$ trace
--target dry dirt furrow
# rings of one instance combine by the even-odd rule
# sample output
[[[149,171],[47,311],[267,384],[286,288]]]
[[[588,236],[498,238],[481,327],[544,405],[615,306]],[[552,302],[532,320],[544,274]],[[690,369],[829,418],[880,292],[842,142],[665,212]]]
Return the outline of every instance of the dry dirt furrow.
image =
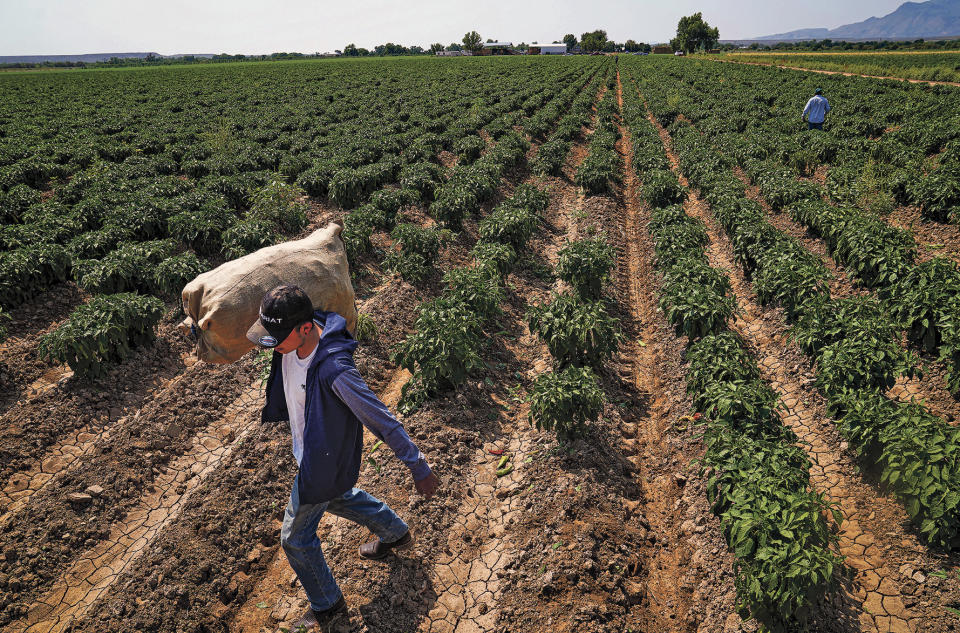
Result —
[[[136,418],[144,408],[142,407],[103,428],[95,429],[87,426],[70,433],[58,443],[48,448],[43,456],[30,465],[27,469],[19,471],[9,478],[5,487],[0,492],[0,526],[4,525],[10,518],[29,504],[31,498],[53,480],[54,476],[64,471],[72,464],[92,452],[100,444],[108,440],[113,427],[121,427],[128,421]],[[176,389],[180,383],[189,379],[191,367],[196,366],[196,358],[188,358],[183,361],[188,369],[184,372],[161,382],[145,400],[145,406],[156,396],[171,389]]]
[[[679,354],[679,341],[665,332],[666,326],[658,316],[655,296],[657,292],[650,255],[652,248],[645,236],[650,213],[640,199],[640,185],[632,163],[633,152],[629,129],[621,125],[621,138],[617,147],[625,168],[621,205],[620,231],[624,238],[618,269],[618,285],[629,307],[629,329],[626,358],[632,369],[631,381],[636,392],[647,400],[645,409],[634,408],[638,413],[630,427],[624,429],[625,443],[632,443],[631,435],[635,434],[645,450],[632,459],[641,472],[638,481],[645,500],[645,515],[653,531],[663,537],[654,551],[646,584],[649,597],[643,624],[671,632],[717,629],[726,625],[729,616],[737,619],[730,600],[723,601],[722,594],[733,595],[731,581],[708,583],[710,590],[703,591],[704,570],[690,560],[702,545],[685,522],[690,500],[683,497],[688,481],[681,465],[703,454],[701,450],[688,451],[683,444],[663,441],[672,433],[683,404],[669,398],[670,386],[683,392],[675,372],[665,371],[670,353]],[[713,598],[709,602],[725,604],[726,612],[693,614],[695,602],[703,602],[704,597]],[[707,524],[710,514],[704,503],[700,503],[699,525]],[[722,541],[718,522],[714,518],[709,525],[715,541]],[[618,74],[618,104],[623,108],[622,83]],[[678,458],[682,468],[675,470],[668,465]],[[704,482],[689,483],[691,490]],[[733,567],[728,554],[723,562]],[[675,343],[669,350],[666,341]]]
[[[44,597],[35,602],[22,620],[13,623],[5,630],[36,633],[59,632],[67,628],[73,620],[82,617],[94,602],[106,592],[129,565],[140,556],[157,536],[178,514],[190,495],[219,465],[244,438],[258,420],[251,404],[259,400],[262,382],[258,378],[226,409],[223,416],[196,436],[191,448],[172,462],[153,482],[152,488],[120,522],[114,524],[108,537],[76,558]]]
[[[0,415],[0,489],[23,487],[22,477],[16,485],[11,480],[15,475],[35,469],[36,464],[54,456],[58,445],[82,433],[95,434],[111,426],[130,412],[144,406],[156,392],[157,386],[179,374],[186,368],[183,359],[189,357],[190,346],[171,322],[161,324],[157,341],[150,345],[137,349],[131,359],[112,368],[106,378],[92,382],[77,381],[65,366],[48,367],[35,384],[36,388]]]
[[[912,206],[900,206],[886,216],[882,216],[890,225],[910,231],[913,235],[918,245],[918,260],[924,262],[937,257],[944,257],[960,264],[960,226],[950,223],[932,221],[925,218],[921,215],[919,208]]]
[[[54,330],[66,319],[70,312],[84,301],[85,294],[72,283],[59,285],[52,289],[42,292],[26,303],[6,312],[12,318],[7,325],[8,337],[0,343],[0,413],[4,412],[24,397],[37,395],[37,390],[57,381],[62,377],[62,372],[52,372],[46,363],[36,355],[38,343],[42,335]]]
[[[503,572],[515,558],[517,549],[504,529],[516,521],[523,510],[524,499],[517,494],[523,490],[525,477],[522,468],[515,468],[510,474],[498,478],[495,472],[497,461],[489,455],[490,445],[476,450],[471,460],[474,467],[463,487],[467,492],[455,515],[454,523],[446,535],[446,550],[434,564],[430,583],[439,596],[417,630],[433,633],[461,633],[471,631],[493,631],[501,614],[499,607],[500,580]],[[528,427],[512,428],[503,429],[510,439],[500,446],[516,465],[522,465],[536,443]]]
[[[827,413],[825,399],[813,388],[814,378],[808,363],[789,341],[781,317],[774,311],[761,308],[744,276],[736,265],[731,245],[710,216],[708,208],[694,190],[685,204],[688,213],[706,222],[711,242],[707,252],[711,265],[728,270],[740,312],[731,325],[756,356],[763,376],[780,395],[784,411],[784,422],[795,431],[813,463],[810,474],[812,485],[840,508],[845,518],[840,531],[839,551],[857,574],[837,604],[821,605],[824,612],[814,615],[825,631],[889,631],[918,633],[924,630],[925,613],[907,607],[900,586],[900,569],[925,551],[913,533],[903,531],[909,522],[902,508],[891,499],[880,495],[856,476],[856,468]],[[689,184],[681,174],[666,130],[658,126],[674,168],[684,186]]]

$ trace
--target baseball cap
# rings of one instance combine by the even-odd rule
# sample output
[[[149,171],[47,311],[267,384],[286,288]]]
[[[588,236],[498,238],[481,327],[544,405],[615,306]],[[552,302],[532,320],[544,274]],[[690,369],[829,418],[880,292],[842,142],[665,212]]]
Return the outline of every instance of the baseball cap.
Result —
[[[313,314],[312,302],[303,289],[295,285],[281,285],[268,292],[261,301],[258,320],[248,329],[247,338],[255,344],[265,348],[273,348],[283,342],[295,328],[304,323],[311,321]]]
[[[822,94],[823,92],[822,88],[818,88],[815,90],[815,94]]]

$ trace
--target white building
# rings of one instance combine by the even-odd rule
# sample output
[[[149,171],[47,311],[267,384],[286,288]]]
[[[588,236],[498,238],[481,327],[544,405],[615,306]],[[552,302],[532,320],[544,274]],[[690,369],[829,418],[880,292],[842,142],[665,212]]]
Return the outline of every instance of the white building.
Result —
[[[546,45],[539,45],[540,53],[538,54],[545,55],[562,55],[567,53],[567,48],[565,44],[548,44]]]

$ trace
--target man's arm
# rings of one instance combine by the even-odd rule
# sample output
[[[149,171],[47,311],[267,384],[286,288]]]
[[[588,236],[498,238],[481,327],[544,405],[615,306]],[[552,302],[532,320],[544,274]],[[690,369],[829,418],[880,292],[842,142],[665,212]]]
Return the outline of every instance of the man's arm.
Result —
[[[813,99],[809,99],[803,111],[801,118],[801,120],[804,120],[808,114],[811,108],[813,101]]]
[[[831,107],[828,100],[825,98],[824,97],[825,112],[828,113],[830,112],[831,108]]]
[[[415,481],[421,481],[432,473],[423,455],[411,440],[400,423],[381,400],[372,392],[356,369],[350,369],[341,373],[334,382],[332,386],[335,393],[353,412],[358,418],[375,436],[384,441],[410,470]]]

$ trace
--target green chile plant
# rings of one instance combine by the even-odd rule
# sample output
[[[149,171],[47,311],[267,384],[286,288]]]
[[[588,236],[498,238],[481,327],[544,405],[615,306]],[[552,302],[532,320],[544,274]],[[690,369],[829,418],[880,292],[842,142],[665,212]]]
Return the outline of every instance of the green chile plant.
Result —
[[[590,152],[580,165],[574,179],[576,185],[583,188],[589,195],[610,194],[614,193],[614,185],[622,181],[622,168],[620,156],[616,151],[615,146],[619,138],[619,129],[617,125],[618,114],[616,100],[609,90],[598,104],[595,129],[590,138]]]
[[[56,244],[41,244],[0,253],[0,306],[10,308],[21,304],[36,293],[68,278],[71,270],[71,258],[63,246]]]
[[[593,238],[577,240],[568,243],[559,251],[556,269],[557,276],[570,284],[576,294],[584,300],[596,300],[601,297],[604,284],[610,280],[611,272],[615,262],[616,250],[607,242],[605,234],[601,233]]]
[[[41,357],[68,364],[79,378],[99,378],[105,376],[109,363],[122,362],[131,356],[135,347],[147,344],[155,337],[154,328],[162,316],[164,309],[163,302],[157,298],[130,293],[95,295],[89,302],[77,308],[66,321],[55,330],[42,336],[38,345],[38,352]]]
[[[960,294],[960,269],[954,261],[941,257],[937,257],[915,266],[897,280],[890,290],[889,300],[892,316],[897,319],[906,331],[909,341],[923,351],[932,354],[940,348],[943,340],[940,324],[946,312],[955,304],[955,300]]]
[[[384,259],[384,264],[386,268],[398,274],[408,281],[414,282],[422,280],[430,273],[438,256],[443,237],[441,231],[435,228],[424,228],[411,223],[402,223],[397,225],[391,233],[395,243]]]
[[[560,370],[541,374],[535,381],[529,397],[530,407],[528,419],[537,429],[554,431],[561,442],[567,442],[585,434],[588,422],[597,420],[602,413],[604,402],[604,396],[597,377],[591,368],[570,366]]]
[[[835,399],[833,406],[839,415],[838,422],[841,434],[851,445],[861,461],[880,472],[882,482],[901,502],[927,542],[945,548],[954,549],[960,546],[960,431],[915,403],[895,402],[883,396],[881,392],[868,390],[862,393],[848,392]]]
[[[569,365],[598,367],[616,352],[622,337],[617,321],[607,311],[602,302],[585,302],[573,295],[553,293],[549,301],[544,304],[529,306],[526,317],[531,331],[537,334],[546,344],[559,369]]]

